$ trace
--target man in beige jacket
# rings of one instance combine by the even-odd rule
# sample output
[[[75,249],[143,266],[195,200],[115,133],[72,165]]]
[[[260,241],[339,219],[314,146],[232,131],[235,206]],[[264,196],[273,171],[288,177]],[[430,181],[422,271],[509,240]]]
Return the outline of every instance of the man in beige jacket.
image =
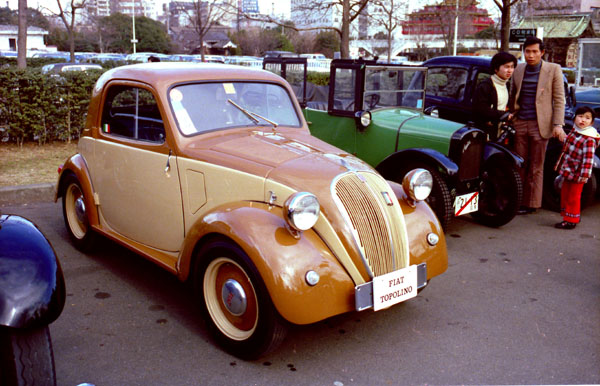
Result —
[[[520,63],[516,68],[513,75],[513,86],[511,92],[512,111],[515,115],[514,125],[516,130],[515,145],[515,150],[525,161],[525,166],[520,170],[524,188],[522,205],[518,213],[523,214],[535,213],[536,209],[541,207],[542,199],[544,161],[547,143],[550,137],[557,137],[561,142],[565,140],[566,135],[563,129],[565,100],[562,70],[559,65],[543,61],[541,57],[545,54],[543,42],[539,39],[534,37],[528,37],[523,46],[524,56],[527,63]]]

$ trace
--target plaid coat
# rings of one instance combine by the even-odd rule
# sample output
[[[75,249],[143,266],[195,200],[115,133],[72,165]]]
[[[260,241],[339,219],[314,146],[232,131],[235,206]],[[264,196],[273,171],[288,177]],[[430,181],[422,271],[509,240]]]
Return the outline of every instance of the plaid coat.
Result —
[[[592,137],[578,133],[574,128],[565,141],[561,155],[557,164],[557,170],[566,180],[578,183],[585,183],[591,176],[593,168],[593,161],[595,149],[598,144],[597,140]]]

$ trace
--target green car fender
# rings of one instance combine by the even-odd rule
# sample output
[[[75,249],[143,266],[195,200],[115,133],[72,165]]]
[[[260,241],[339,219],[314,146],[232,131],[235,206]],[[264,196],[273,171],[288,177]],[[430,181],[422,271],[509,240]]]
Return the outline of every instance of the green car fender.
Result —
[[[380,164],[376,166],[377,171],[386,178],[395,180],[402,176],[397,175],[401,172],[406,171],[405,168],[409,165],[414,165],[417,167],[426,167],[432,170],[438,171],[448,179],[452,180],[458,175],[459,166],[443,154],[433,149],[421,148],[411,148],[398,151],[385,158]]]

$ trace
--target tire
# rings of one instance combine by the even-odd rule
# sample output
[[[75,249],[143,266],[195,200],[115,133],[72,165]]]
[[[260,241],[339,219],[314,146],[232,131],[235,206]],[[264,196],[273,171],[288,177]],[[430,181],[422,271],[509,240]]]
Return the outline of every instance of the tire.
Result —
[[[0,358],[1,362],[0,367],[0,386],[7,386],[44,385],[52,386],[56,386],[56,377],[52,344],[48,327],[47,326],[30,329],[15,329],[4,327],[0,328],[0,348],[1,354]]]
[[[472,217],[481,224],[492,227],[498,227],[506,224],[512,220],[516,215],[522,201],[523,191],[523,186],[521,178],[517,170],[511,166],[507,166],[497,162],[492,162],[484,166],[482,178],[482,188],[480,194],[479,207],[477,212],[472,213]]]
[[[428,170],[432,176],[433,182],[432,190],[428,198],[425,200],[434,212],[445,231],[454,216],[453,200],[446,182],[440,173],[425,165],[410,165],[402,169],[395,181],[401,184],[404,177],[407,173],[414,169],[421,168]]]
[[[68,176],[65,182],[66,189],[63,195],[63,216],[65,224],[71,240],[77,249],[85,251],[90,249],[94,240],[94,232],[90,226],[86,210],[83,191],[79,182],[74,176]]]
[[[273,350],[284,340],[287,330],[284,322],[274,307],[264,284],[256,268],[247,255],[235,244],[227,240],[219,240],[211,242],[203,247],[197,255],[197,262],[193,277],[195,291],[210,332],[218,343],[228,352],[243,359],[255,359]],[[239,300],[245,295],[245,304]],[[227,299],[224,298],[227,290]],[[226,286],[231,289],[228,292]]]
[[[560,186],[557,181],[558,173],[551,168],[546,168],[545,166],[544,177],[543,204],[544,208],[557,212],[560,212],[561,208],[561,197]],[[581,209],[585,208],[593,203],[598,192],[597,186],[598,182],[595,173],[592,173],[592,176],[584,186],[581,195]]]

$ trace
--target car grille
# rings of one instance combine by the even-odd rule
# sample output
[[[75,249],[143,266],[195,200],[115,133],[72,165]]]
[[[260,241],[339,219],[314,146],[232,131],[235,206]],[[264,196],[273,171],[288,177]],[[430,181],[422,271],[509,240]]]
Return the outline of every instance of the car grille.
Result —
[[[458,153],[460,158],[456,160],[459,167],[458,177],[460,181],[466,181],[479,178],[481,173],[481,165],[483,158],[483,154],[485,143],[485,134],[479,130],[472,130],[466,133],[465,133],[458,143]]]
[[[406,242],[406,230],[398,202],[393,198],[391,207],[386,200],[385,195],[392,199],[393,193],[387,183],[380,177],[372,173],[348,173],[343,175],[334,183],[333,190],[334,197],[340,210],[353,229],[354,240],[359,249],[364,263],[368,267],[371,277],[378,276],[408,266],[408,250]]]

